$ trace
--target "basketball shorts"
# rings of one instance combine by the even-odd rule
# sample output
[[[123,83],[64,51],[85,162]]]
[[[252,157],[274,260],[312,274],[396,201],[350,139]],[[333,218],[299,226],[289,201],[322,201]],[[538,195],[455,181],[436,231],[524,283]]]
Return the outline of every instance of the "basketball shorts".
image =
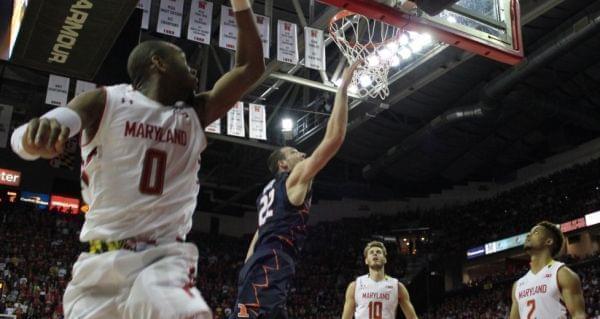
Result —
[[[131,319],[196,318],[201,319],[212,318],[211,310],[194,285],[198,258],[198,250],[194,244],[175,242],[168,244],[153,246],[141,251],[135,251],[120,249],[98,254],[82,253],[74,265],[72,279],[69,283],[64,294],[63,303],[66,319],[124,318]]]
[[[287,254],[275,249],[268,249],[255,252],[242,268],[238,280],[238,297],[232,314],[230,319],[246,318],[275,319],[288,319],[286,303],[289,284],[295,273],[295,264],[293,259]]]

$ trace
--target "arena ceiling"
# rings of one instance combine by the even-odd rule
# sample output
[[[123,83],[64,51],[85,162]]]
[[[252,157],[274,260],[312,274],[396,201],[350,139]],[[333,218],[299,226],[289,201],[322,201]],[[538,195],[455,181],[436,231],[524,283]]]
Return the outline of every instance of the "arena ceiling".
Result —
[[[344,197],[382,200],[429,194],[450,186],[471,181],[510,180],[515,170],[594,139],[600,130],[600,86],[600,32],[587,32],[562,47],[552,44],[581,31],[577,23],[585,15],[596,19],[600,12],[600,2],[587,0],[522,0],[523,37],[527,56],[546,59],[529,61],[532,65],[526,74],[519,74],[518,70],[447,46],[395,80],[390,86],[392,94],[383,102],[379,100],[352,100],[348,136],[339,154],[318,177],[315,186],[316,198],[338,199]],[[342,57],[335,45],[329,45],[326,52],[328,69],[324,73],[267,59],[267,72],[243,101],[265,104],[267,109],[269,141],[262,142],[225,136],[210,135],[209,146],[203,155],[200,177],[203,183],[198,209],[227,214],[240,214],[246,210],[253,210],[255,198],[261,187],[269,178],[265,163],[270,151],[285,144],[310,152],[320,140],[334,93],[306,86],[306,79],[326,84],[339,73]],[[42,110],[48,74],[8,64],[2,64],[0,98],[17,102],[16,122]],[[338,10],[311,0],[255,0],[253,9],[257,13],[325,30],[329,20]],[[142,38],[164,38],[184,48],[208,89],[230,65],[233,54],[218,47],[218,25],[214,24],[212,46],[199,46],[184,40],[165,37],[154,32],[143,31]],[[289,116],[303,125],[293,139],[285,142],[280,132],[280,119]],[[159,1],[153,1],[149,30],[155,30]],[[491,99],[487,93],[496,88],[502,93]],[[228,3],[214,0],[215,6]],[[276,51],[272,43],[271,57]]]

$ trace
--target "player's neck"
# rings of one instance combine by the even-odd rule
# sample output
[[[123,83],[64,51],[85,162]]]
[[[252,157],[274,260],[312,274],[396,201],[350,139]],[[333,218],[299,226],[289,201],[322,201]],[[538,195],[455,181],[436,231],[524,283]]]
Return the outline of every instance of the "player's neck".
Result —
[[[160,103],[164,105],[174,105],[176,102],[185,100],[182,97],[182,93],[175,87],[172,84],[162,83],[161,79],[157,76],[151,76],[150,78],[140,85],[140,87],[136,89],[147,97]]]
[[[377,282],[383,280],[385,277],[385,271],[383,267],[380,269],[375,269],[369,268],[369,278]]]
[[[547,265],[553,260],[551,256],[547,253],[546,252],[542,252],[539,254],[532,254],[530,260],[530,268],[533,273],[537,274],[541,269]]]

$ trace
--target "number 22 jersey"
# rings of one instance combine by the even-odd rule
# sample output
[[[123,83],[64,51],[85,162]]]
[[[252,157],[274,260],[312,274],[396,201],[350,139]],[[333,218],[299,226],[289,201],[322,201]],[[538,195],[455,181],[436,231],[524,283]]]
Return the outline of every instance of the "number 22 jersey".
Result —
[[[297,257],[304,243],[306,236],[306,228],[308,220],[311,203],[311,191],[309,190],[303,203],[299,206],[292,205],[289,201],[286,188],[286,182],[289,175],[288,171],[282,173],[278,173],[275,179],[271,180],[259,195],[257,199],[259,232],[257,241],[255,251],[266,248],[278,248],[289,254],[293,259]]]
[[[82,158],[82,195],[90,207],[79,239],[83,241],[98,240],[110,241],[138,237],[153,239],[184,239],[191,228],[192,216],[196,205],[199,183],[197,176],[200,166],[200,155],[207,143],[197,115],[193,108],[185,106],[165,106],[145,96],[127,84],[106,87],[106,100],[100,123],[96,134],[88,141],[82,140],[81,152]]]

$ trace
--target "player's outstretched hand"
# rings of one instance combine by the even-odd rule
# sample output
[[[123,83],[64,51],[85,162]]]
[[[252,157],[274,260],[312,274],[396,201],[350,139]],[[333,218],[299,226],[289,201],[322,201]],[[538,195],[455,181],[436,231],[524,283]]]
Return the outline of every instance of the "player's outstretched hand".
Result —
[[[362,62],[362,60],[357,60],[350,66],[345,68],[343,72],[341,84],[340,82],[340,88],[347,89],[351,82],[352,82],[352,78],[355,71],[360,65]]]
[[[26,152],[32,155],[37,155],[46,159],[54,158],[63,152],[71,130],[67,126],[61,125],[56,119],[40,118],[33,118],[28,123],[25,134],[23,136],[23,147]]]

